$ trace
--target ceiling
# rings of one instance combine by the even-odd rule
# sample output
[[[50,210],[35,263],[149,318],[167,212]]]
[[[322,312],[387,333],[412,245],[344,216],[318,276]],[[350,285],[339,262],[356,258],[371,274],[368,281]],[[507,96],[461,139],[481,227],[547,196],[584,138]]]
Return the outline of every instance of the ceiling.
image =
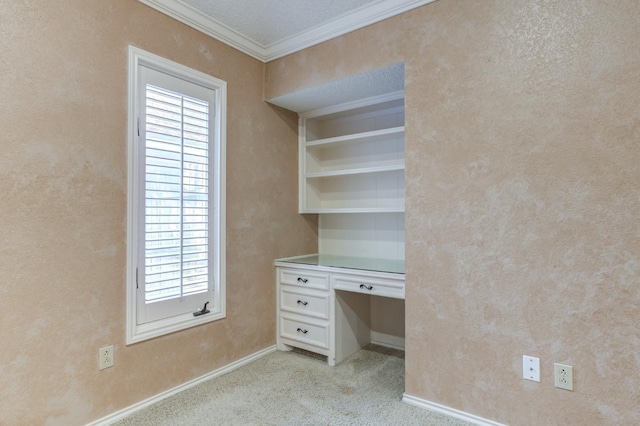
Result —
[[[436,0],[138,0],[141,2],[240,50],[262,61],[267,62],[396,15]]]

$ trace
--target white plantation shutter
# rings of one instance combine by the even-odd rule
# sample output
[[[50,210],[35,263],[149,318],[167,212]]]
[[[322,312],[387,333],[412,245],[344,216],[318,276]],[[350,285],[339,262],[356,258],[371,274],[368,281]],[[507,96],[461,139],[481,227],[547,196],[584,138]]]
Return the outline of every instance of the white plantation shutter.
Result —
[[[209,270],[208,223],[209,207],[208,162],[209,102],[181,95],[147,83],[146,89],[145,193],[145,302],[150,303],[208,291]]]
[[[226,87],[224,82],[130,47],[130,64],[135,63],[135,75],[130,71],[130,77],[135,83],[135,117],[130,116],[130,123],[133,128],[130,134],[130,191],[129,206],[130,224],[129,289],[127,303],[127,342],[131,343],[224,317],[224,130],[223,109]],[[207,302],[210,313],[193,316]]]

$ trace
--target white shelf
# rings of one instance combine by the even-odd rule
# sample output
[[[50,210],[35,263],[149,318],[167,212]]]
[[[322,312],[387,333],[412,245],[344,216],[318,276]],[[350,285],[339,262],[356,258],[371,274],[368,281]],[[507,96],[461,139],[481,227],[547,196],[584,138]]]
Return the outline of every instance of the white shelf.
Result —
[[[404,102],[401,94],[395,93],[389,96],[367,99],[341,106],[337,106],[307,113],[300,117],[299,142],[299,165],[300,213],[404,213],[404,168]]]
[[[350,169],[331,171],[309,173],[305,174],[307,179],[317,179],[329,177],[333,177],[353,175],[362,174],[377,173],[395,171],[401,171],[405,169],[404,164],[400,165],[394,166],[384,166]]]
[[[341,144],[359,142],[373,142],[386,140],[395,136],[404,136],[404,126],[395,127],[386,129],[376,130],[341,136],[310,141],[305,142],[307,147],[324,146],[334,144]]]
[[[310,209],[300,212],[304,214],[354,214],[387,213],[404,213],[405,211],[404,207],[400,207],[396,208],[330,208]]]

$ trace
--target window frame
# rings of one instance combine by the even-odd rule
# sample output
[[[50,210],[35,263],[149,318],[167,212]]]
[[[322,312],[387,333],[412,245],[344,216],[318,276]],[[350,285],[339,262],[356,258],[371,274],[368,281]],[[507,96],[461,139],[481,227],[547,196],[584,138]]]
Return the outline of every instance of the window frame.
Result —
[[[128,132],[127,163],[127,236],[126,319],[126,345],[132,344],[192,327],[221,319],[226,317],[226,216],[226,82],[216,78],[132,46],[128,48]],[[139,130],[140,124],[144,118],[144,112],[139,111],[144,105],[140,95],[145,89],[141,80],[141,67],[150,68],[172,77],[186,81],[213,90],[215,99],[212,135],[210,139],[215,145],[210,151],[210,197],[209,202],[213,220],[210,224],[210,255],[214,256],[213,271],[209,271],[213,284],[213,297],[208,306],[210,313],[197,316],[189,313],[138,324],[138,298],[144,295],[144,287],[141,292],[137,287],[137,270],[140,266],[140,245],[145,243],[139,239],[139,226],[145,222],[140,220],[144,212],[144,206],[139,203],[141,193],[144,189],[144,165],[145,157],[141,147],[145,145]]]

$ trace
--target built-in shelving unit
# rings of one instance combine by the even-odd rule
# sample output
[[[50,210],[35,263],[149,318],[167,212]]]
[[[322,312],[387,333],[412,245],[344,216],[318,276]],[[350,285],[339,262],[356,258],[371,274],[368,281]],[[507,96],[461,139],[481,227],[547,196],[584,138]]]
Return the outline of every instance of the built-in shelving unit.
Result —
[[[392,93],[300,114],[299,131],[299,165],[300,213],[404,213],[404,103],[403,92]]]
[[[386,68],[275,99],[273,103],[297,112],[299,117],[299,212],[303,214],[318,214],[318,254],[276,260],[277,307],[277,348],[286,350],[296,347],[327,356],[330,365],[335,365],[368,343],[373,343],[399,349],[404,347],[405,161],[404,95],[404,65],[398,64]],[[392,85],[384,84],[379,75],[387,75]]]

